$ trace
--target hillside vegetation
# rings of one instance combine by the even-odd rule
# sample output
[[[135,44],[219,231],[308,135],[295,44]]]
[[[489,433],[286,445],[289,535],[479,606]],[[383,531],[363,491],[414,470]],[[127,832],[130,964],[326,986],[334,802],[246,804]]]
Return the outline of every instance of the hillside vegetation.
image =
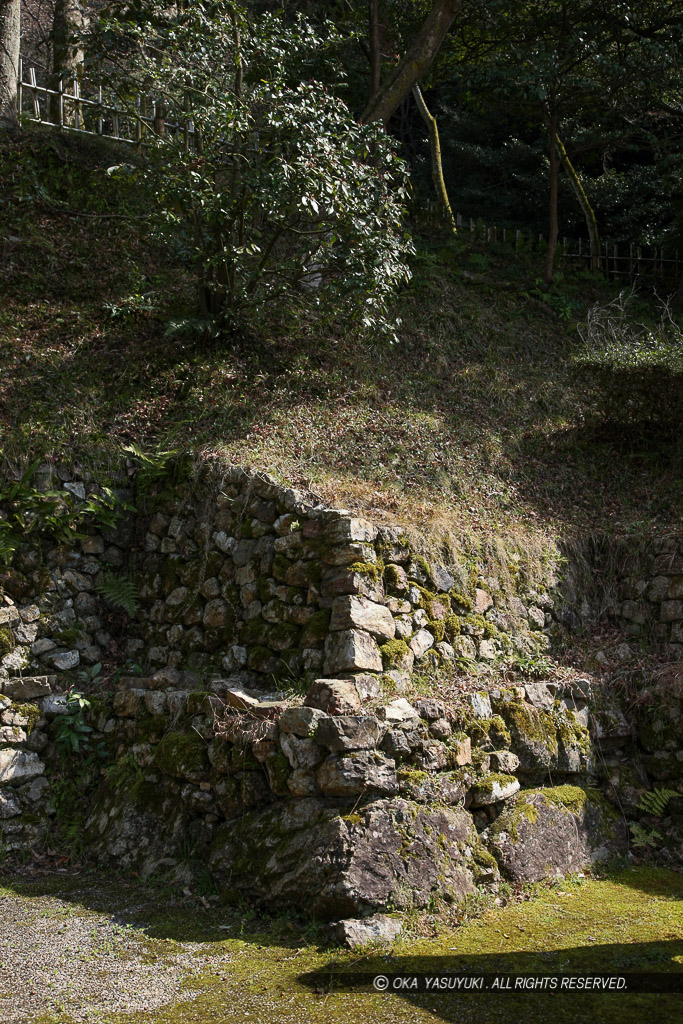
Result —
[[[618,287],[598,275],[563,267],[550,291],[539,284],[540,253],[477,240],[466,230],[452,237],[424,221],[414,222],[413,279],[395,299],[401,320],[399,343],[359,336],[340,322],[325,324],[274,311],[265,329],[208,339],[194,317],[196,285],[186,266],[156,239],[148,221],[151,200],[134,180],[112,176],[107,168],[140,158],[134,148],[27,127],[3,138],[0,154],[0,262],[1,444],[9,469],[25,468],[33,459],[76,460],[106,469],[131,442],[147,450],[191,450],[198,460],[216,455],[267,470],[342,506],[431,528],[437,534],[487,531],[540,536],[583,533],[587,530],[636,531],[681,525],[680,356],[668,349],[663,363],[622,367],[604,359],[594,376],[576,361],[586,350],[577,328],[594,305],[612,302]],[[640,295],[630,301],[634,317],[656,324],[659,314],[652,296]],[[615,417],[611,393],[629,414]]]

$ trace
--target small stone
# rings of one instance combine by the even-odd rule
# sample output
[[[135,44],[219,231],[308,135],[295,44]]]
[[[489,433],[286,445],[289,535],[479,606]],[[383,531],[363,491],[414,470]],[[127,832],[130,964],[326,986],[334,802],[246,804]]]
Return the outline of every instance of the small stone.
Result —
[[[470,736],[451,744],[451,757],[456,766],[460,767],[471,763],[472,759],[472,754],[471,741]]]
[[[42,708],[44,716],[51,717],[70,713],[67,704],[67,697],[63,695],[51,695],[44,699]]]
[[[357,629],[363,630],[385,640],[393,639],[395,632],[395,624],[392,614],[386,606],[375,603],[362,596],[352,595],[345,595],[334,598],[330,623],[330,629],[334,631],[338,630]]]
[[[480,641],[478,648],[478,655],[481,660],[494,661],[498,655],[494,641],[485,639]]]
[[[326,718],[319,723],[316,735],[316,741],[327,747],[333,752],[339,752],[350,750],[373,749],[380,745],[387,728],[386,724],[381,722],[373,716],[336,716]]]
[[[223,692],[222,697],[225,703],[239,711],[247,711],[252,715],[261,718],[269,718],[278,711],[287,707],[282,700],[272,699],[272,695],[257,691],[249,691],[241,689],[228,689]]]
[[[222,660],[222,665],[228,672],[244,667],[247,663],[248,653],[246,647],[238,645],[233,645],[229,650]]]
[[[332,674],[348,671],[363,670],[374,672],[382,672],[382,657],[376,642],[370,634],[354,629],[349,629],[329,635],[325,642],[325,672]]]
[[[541,629],[545,628],[545,614],[539,607],[531,606],[528,610],[528,616],[529,622],[532,628]]]
[[[78,650],[70,651],[58,651],[49,655],[49,660],[54,667],[61,671],[68,671],[78,666],[80,662],[80,655]]]
[[[546,684],[542,683],[526,683],[524,688],[527,701],[536,707],[544,708],[549,711],[553,706],[554,698]]]
[[[518,618],[527,618],[528,613],[526,607],[520,598],[516,596],[508,598],[508,607],[512,615],[516,616]]]
[[[0,785],[17,782],[21,780],[26,781],[36,776],[44,774],[45,766],[34,752],[26,752],[10,748],[0,750]]]
[[[455,651],[452,645],[447,642],[443,641],[435,644],[435,649],[444,661],[449,661],[449,662],[454,660],[456,655]]]
[[[480,784],[473,786],[470,792],[471,798],[471,808],[477,808],[486,806],[510,798],[521,788],[519,781],[516,777],[503,775],[498,778],[486,780]]]
[[[296,797],[304,797],[313,796],[319,793],[319,788],[317,784],[316,777],[314,773],[301,769],[296,769],[287,777],[287,786],[292,795]]]
[[[6,820],[21,814],[22,810],[15,794],[11,792],[4,791],[0,791],[0,820]]]
[[[300,737],[311,737],[315,732],[320,722],[328,716],[324,712],[315,707],[305,706],[286,708],[278,720],[278,724],[281,733],[290,733]]]
[[[419,723],[419,717],[417,711],[406,699],[401,697],[396,699],[378,710],[378,717],[392,727],[398,726],[404,729],[416,729]]]
[[[317,767],[322,761],[325,756],[318,743],[311,739],[299,737],[293,733],[280,733],[280,745],[291,767],[296,770],[309,770]]]
[[[380,677],[371,674],[363,673],[354,676],[354,681],[361,701],[378,699],[381,695],[381,686]]]
[[[318,709],[332,715],[354,714],[361,710],[361,701],[354,682],[349,680],[318,679],[313,682],[305,701],[306,706]]]
[[[456,581],[452,574],[441,565],[435,564],[430,566],[429,575],[436,589],[445,593],[450,591],[454,586]]]
[[[445,706],[442,701],[434,698],[426,698],[414,702],[414,708],[422,719],[430,722],[445,717]]]
[[[334,926],[335,937],[338,942],[351,950],[372,943],[381,943],[385,944],[394,942],[402,930],[402,923],[400,919],[381,914],[376,914],[364,919],[347,919],[339,921]]]
[[[480,692],[465,694],[465,699],[469,704],[475,717],[479,719],[488,719],[492,717],[492,713],[491,701],[488,693],[482,691]]]
[[[0,605],[0,625],[10,624],[19,620],[19,613],[17,609],[14,605]]]
[[[415,658],[419,660],[434,644],[434,637],[427,629],[421,629],[412,639],[408,645]]]
[[[19,614],[23,623],[30,623],[37,622],[40,618],[40,610],[38,606],[33,604],[19,609]]]
[[[214,599],[208,601],[205,607],[203,617],[203,625],[208,628],[219,628],[225,625],[228,619],[228,605],[220,598]]]
[[[63,483],[63,488],[81,500],[85,500],[86,494],[85,487],[82,482],[74,481]]]
[[[166,598],[166,604],[171,607],[177,607],[183,604],[188,597],[189,592],[187,588],[182,586],[173,589]]]
[[[495,751],[490,754],[490,764],[493,771],[501,773],[510,774],[514,773],[518,769],[520,762],[519,757],[511,751],[505,750],[500,751]]]
[[[430,727],[430,734],[437,739],[442,740],[448,739],[452,732],[452,727],[446,718],[442,717],[431,722]]]
[[[221,588],[220,581],[214,576],[203,581],[199,589],[200,594],[207,599],[215,598],[220,595]]]
[[[487,592],[479,588],[475,589],[474,603],[474,607],[473,609],[476,614],[484,614],[490,608],[493,606],[493,599]]]
[[[332,755],[325,760],[317,773],[317,783],[323,793],[330,796],[351,796],[366,792],[375,792],[390,795],[397,795],[399,790],[394,761],[375,751],[359,751],[340,757]]]

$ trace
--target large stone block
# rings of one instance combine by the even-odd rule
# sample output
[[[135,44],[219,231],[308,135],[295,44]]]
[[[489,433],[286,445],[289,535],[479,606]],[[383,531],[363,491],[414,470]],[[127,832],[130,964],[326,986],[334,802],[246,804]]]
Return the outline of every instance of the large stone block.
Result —
[[[377,535],[377,527],[365,519],[357,518],[343,518],[326,524],[324,528],[325,539],[331,544],[341,544],[353,542],[373,543]]]
[[[343,672],[361,671],[382,672],[382,657],[376,642],[370,634],[357,629],[347,629],[329,636],[325,643],[325,672],[332,674]]]
[[[222,829],[215,837],[208,864],[224,894],[237,892],[275,907],[303,907],[324,920],[363,915],[376,911],[426,907],[435,896],[456,900],[473,890],[474,860],[482,849],[469,814],[460,807],[426,807],[401,798],[375,800],[349,813],[350,807],[335,807],[328,801],[313,798],[281,802],[254,812]]]
[[[354,680],[316,679],[312,685],[306,698],[305,705],[331,715],[339,715],[354,714],[361,710],[361,702]]]
[[[593,791],[573,786],[523,791],[481,836],[494,855],[504,876],[514,882],[536,882],[545,878],[579,872],[596,860],[605,860],[610,854],[625,851],[627,838],[625,824],[602,797],[595,798]]]
[[[342,757],[332,755],[325,760],[318,771],[317,778],[318,785],[324,794],[330,796],[349,797],[365,793],[374,792],[394,796],[399,790],[394,761],[375,751],[358,751]]]
[[[335,598],[332,605],[332,612],[330,622],[330,630],[335,631],[353,629],[363,630],[385,640],[392,639],[395,634],[395,626],[394,619],[388,608],[369,600],[364,596],[344,595]]]
[[[381,743],[387,729],[386,723],[381,722],[374,716],[349,716],[327,717],[319,723],[316,735],[317,742],[325,746],[333,752],[338,752],[350,750],[368,750],[376,748]]]
[[[0,687],[3,693],[16,701],[27,701],[46,696],[50,694],[52,685],[55,681],[55,676],[37,676],[33,677],[17,677],[0,682]]]

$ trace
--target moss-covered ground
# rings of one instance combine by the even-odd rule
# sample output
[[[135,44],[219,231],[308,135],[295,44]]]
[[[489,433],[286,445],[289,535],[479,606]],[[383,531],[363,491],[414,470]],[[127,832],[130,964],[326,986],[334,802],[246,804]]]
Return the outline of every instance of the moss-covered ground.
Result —
[[[556,992],[385,995],[368,990],[329,991],[315,972],[350,969],[374,974],[390,971],[458,971],[544,975],[553,972],[683,972],[683,878],[678,873],[633,866],[602,877],[553,882],[511,893],[497,906],[466,908],[457,928],[429,917],[409,922],[407,933],[388,951],[326,949],[314,924],[302,917],[262,918],[249,908],[221,907],[199,895],[185,895],[133,879],[106,880],[96,876],[47,875],[29,880],[5,879],[0,894],[0,910],[11,903],[15,922],[41,907],[41,916],[53,918],[55,931],[79,916],[124,926],[126,941],[120,946],[121,984],[135,985],[135,960],[162,970],[173,961],[179,974],[164,1005],[114,1014],[86,1006],[64,988],[58,1009],[38,992],[25,1024],[73,1024],[77,1021],[96,1021],[100,1024],[236,1024],[246,1021],[279,1024],[366,1024],[420,1024],[429,1020],[460,1022],[554,1021],[575,1024],[607,1024],[646,1020],[677,1021],[681,995]],[[77,949],[62,969],[79,971]],[[10,992],[0,992],[3,1006],[12,1005]],[[32,985],[28,963],[22,984]],[[103,970],[102,986],[113,983]]]

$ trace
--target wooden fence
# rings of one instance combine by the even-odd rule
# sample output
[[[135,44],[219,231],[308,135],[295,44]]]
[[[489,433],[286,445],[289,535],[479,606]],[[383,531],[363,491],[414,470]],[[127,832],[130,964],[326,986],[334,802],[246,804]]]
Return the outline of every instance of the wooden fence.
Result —
[[[18,111],[22,119],[58,127],[63,130],[101,136],[143,146],[153,137],[181,137],[185,148],[195,149],[195,131],[192,119],[177,112],[173,120],[168,119],[165,101],[138,94],[125,100],[112,89],[78,76],[69,81],[59,79],[56,88],[48,87],[45,70],[26,64],[20,57],[18,83]],[[650,247],[604,241],[601,247],[600,268],[608,279],[678,286],[682,268],[677,249],[673,254],[660,247]],[[485,242],[509,244],[518,249],[543,250],[547,244],[543,235],[486,224],[480,219],[466,218],[458,212],[456,219],[458,230],[468,230],[473,237]],[[559,258],[591,268],[590,246],[587,239],[571,240],[563,237],[558,248]],[[436,204],[430,203],[431,210],[436,210]]]
[[[618,281],[659,283],[675,286],[679,283],[683,266],[678,250],[669,251],[661,247],[636,245],[608,240],[601,243],[600,269],[608,279]],[[458,230],[469,230],[472,237],[488,243],[510,244],[517,249],[544,250],[548,242],[543,235],[517,229],[508,229],[486,224],[480,219],[466,218],[458,212],[456,219]],[[590,269],[591,263],[590,242],[586,239],[570,239],[563,237],[558,244],[558,256],[563,260],[576,263]]]
[[[70,80],[58,79],[55,88],[50,87],[44,69],[28,65],[20,58],[19,66],[17,108],[21,119],[56,126],[63,130],[102,136],[133,144],[144,145],[154,136],[182,137],[185,148],[194,148],[195,127],[190,117],[169,120],[165,102],[157,98],[138,94],[125,98],[117,95],[113,89],[79,76]]]

